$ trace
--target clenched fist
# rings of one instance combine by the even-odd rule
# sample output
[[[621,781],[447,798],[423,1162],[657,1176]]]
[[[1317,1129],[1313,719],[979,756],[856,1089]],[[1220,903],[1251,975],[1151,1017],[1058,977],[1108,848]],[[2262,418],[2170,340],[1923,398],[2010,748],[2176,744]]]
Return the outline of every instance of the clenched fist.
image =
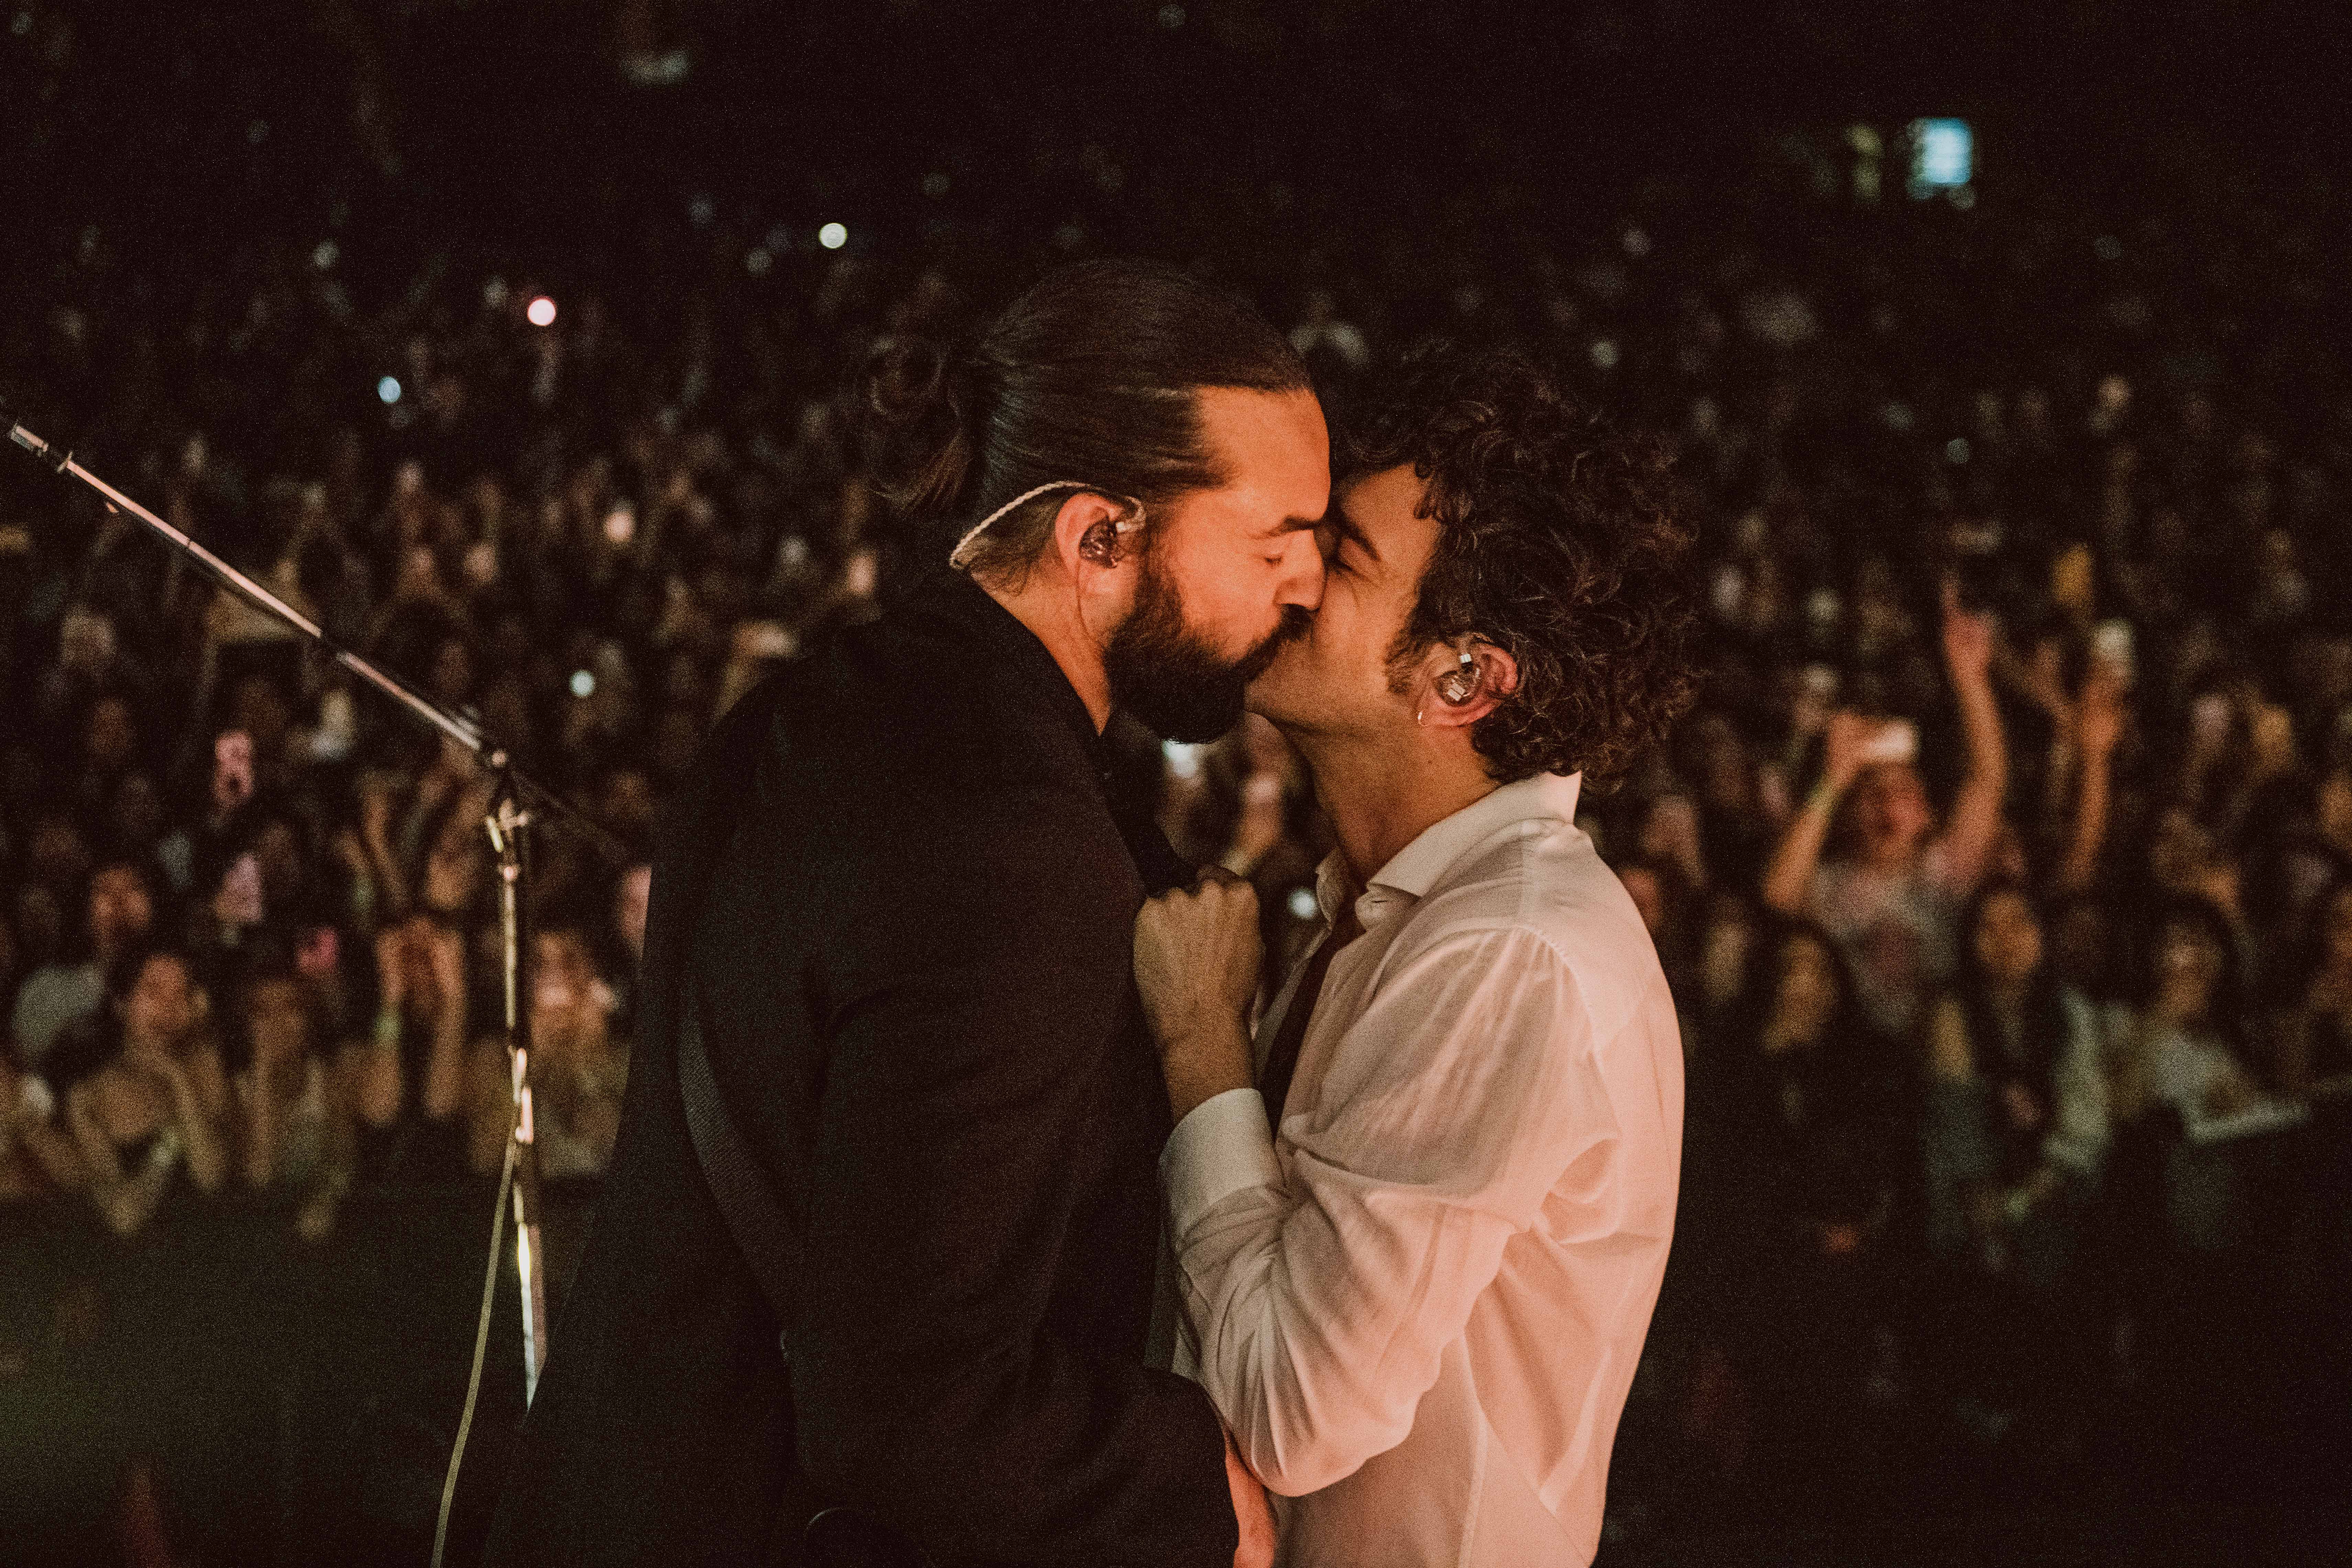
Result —
[[[1136,973],[1147,1019],[1160,1055],[1174,1114],[1180,1120],[1203,1100],[1252,1082],[1247,1017],[1257,990],[1262,954],[1255,893],[1247,881],[1213,868],[1192,889],[1175,890],[1148,901],[1139,915],[1135,937]]]

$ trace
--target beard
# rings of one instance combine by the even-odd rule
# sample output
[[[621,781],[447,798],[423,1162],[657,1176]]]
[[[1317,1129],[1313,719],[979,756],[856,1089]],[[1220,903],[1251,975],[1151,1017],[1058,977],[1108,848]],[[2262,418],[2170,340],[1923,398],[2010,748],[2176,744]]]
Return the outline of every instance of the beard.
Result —
[[[1241,721],[1247,686],[1265,671],[1284,644],[1306,631],[1310,618],[1299,605],[1284,606],[1277,627],[1237,660],[1222,654],[1186,619],[1177,584],[1161,571],[1156,552],[1147,551],[1142,562],[1134,609],[1108,639],[1103,659],[1114,702],[1165,739],[1189,742],[1209,742],[1222,736]]]

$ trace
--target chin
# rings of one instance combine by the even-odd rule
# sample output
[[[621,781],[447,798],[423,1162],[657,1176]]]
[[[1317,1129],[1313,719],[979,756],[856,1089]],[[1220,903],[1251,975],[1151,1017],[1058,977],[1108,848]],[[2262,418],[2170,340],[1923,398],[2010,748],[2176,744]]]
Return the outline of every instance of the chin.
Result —
[[[1287,654],[1277,658],[1265,673],[1249,684],[1245,691],[1244,705],[1247,710],[1281,726],[1293,710],[1291,682],[1286,679],[1284,666]]]
[[[1277,695],[1268,690],[1265,682],[1261,681],[1249,686],[1245,694],[1244,708],[1246,712],[1263,717],[1279,725],[1282,721],[1282,706]]]

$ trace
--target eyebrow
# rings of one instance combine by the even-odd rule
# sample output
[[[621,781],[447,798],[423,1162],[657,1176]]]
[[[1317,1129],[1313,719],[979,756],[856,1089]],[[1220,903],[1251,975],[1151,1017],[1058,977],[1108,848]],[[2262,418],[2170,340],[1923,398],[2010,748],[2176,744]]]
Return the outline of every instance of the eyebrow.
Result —
[[[1271,539],[1318,529],[1323,520],[1292,516],[1276,526],[1262,537]]]
[[[1324,521],[1328,522],[1342,540],[1353,542],[1375,564],[1381,563],[1381,557],[1363,530],[1351,517],[1344,506],[1334,505]]]

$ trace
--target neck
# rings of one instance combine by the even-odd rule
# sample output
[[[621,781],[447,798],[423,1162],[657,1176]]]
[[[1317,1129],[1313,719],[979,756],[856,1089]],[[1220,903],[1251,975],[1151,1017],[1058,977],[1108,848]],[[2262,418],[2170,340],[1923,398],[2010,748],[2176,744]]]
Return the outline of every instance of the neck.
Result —
[[[1019,584],[972,581],[1040,640],[1084,703],[1098,733],[1107,724],[1114,703],[1100,648],[1083,624],[1066,582],[1041,567],[1032,570]]]
[[[1313,776],[1318,799],[1329,821],[1355,887],[1360,888],[1427,828],[1484,798],[1498,787],[1463,735],[1451,731],[1433,739],[1416,730],[1403,745],[1391,735],[1357,736],[1292,735]]]
[[[2031,976],[2022,978],[1991,981],[1987,986],[1988,994],[1995,1006],[2005,1011],[2014,1011],[2021,1007],[2029,993]]]

